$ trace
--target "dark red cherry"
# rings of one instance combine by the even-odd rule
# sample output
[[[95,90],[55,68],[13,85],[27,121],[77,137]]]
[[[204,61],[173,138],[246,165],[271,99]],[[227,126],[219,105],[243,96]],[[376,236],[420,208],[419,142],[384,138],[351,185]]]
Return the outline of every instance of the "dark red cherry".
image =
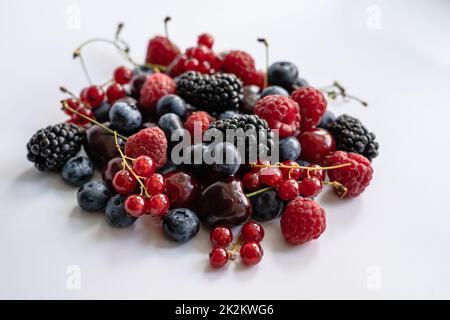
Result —
[[[198,203],[201,193],[201,186],[197,178],[192,174],[180,171],[173,171],[165,175],[164,175],[166,186],[166,193],[171,201],[171,208],[186,208],[193,209]]]
[[[336,150],[336,143],[334,138],[327,130],[320,128],[309,130],[301,133],[298,138],[301,145],[301,151],[300,158],[307,161],[311,163],[322,163],[324,157]]]

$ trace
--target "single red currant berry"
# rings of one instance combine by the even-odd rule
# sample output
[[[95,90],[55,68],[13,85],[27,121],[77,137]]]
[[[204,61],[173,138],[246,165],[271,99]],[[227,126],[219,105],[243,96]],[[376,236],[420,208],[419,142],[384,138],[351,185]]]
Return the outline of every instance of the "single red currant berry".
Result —
[[[259,189],[261,185],[259,172],[247,172],[243,177],[242,181],[245,188],[246,189],[249,191],[254,191]]]
[[[283,175],[283,179],[285,180],[289,179],[293,179],[297,181],[301,179],[302,173],[302,169],[300,168],[280,168],[281,171]],[[285,166],[291,167],[298,166],[298,162],[291,160],[286,160],[282,162],[282,165]]]
[[[80,100],[87,103],[88,104],[92,107],[96,107],[100,106],[103,102],[105,98],[105,94],[102,88],[98,86],[94,85],[92,85],[82,90],[80,94]]]
[[[118,193],[123,195],[128,194],[132,192],[136,189],[137,183],[135,179],[131,174],[130,172],[125,170],[121,170],[116,173],[113,179],[112,183],[114,188]]]
[[[169,209],[170,205],[170,202],[168,197],[164,194],[156,194],[146,201],[146,213],[150,215],[161,217],[166,214]]]
[[[199,45],[203,45],[209,48],[210,49],[212,48],[214,43],[214,39],[211,34],[206,33],[202,33],[204,34],[199,35],[197,40],[197,44]]]
[[[145,186],[147,190],[147,192],[151,195],[155,195],[159,193],[161,193],[165,190],[166,186],[164,178],[161,174],[155,173],[145,180]]]
[[[263,168],[260,172],[260,179],[263,184],[268,186],[270,187],[274,187],[278,185],[282,180],[282,174],[280,170],[280,169],[273,167],[266,167],[268,168]]]
[[[144,214],[146,210],[145,201],[143,197],[138,195],[130,195],[126,200],[124,206],[126,212],[130,215],[134,217],[138,217]]]
[[[323,170],[309,170],[305,169],[302,174],[302,178],[316,178],[320,180],[320,181],[324,181],[326,176],[325,171]],[[320,166],[316,164],[314,165],[313,165],[308,166],[312,168],[316,168],[320,167]]]
[[[322,183],[319,179],[315,178],[304,178],[299,184],[299,194],[300,194],[305,197],[313,197],[320,193],[322,189]]]
[[[255,242],[248,242],[243,245],[240,250],[240,255],[243,262],[247,265],[253,265],[258,264],[261,260],[263,256],[263,250],[259,244]]]
[[[214,247],[219,247],[226,248],[231,243],[233,239],[233,235],[231,230],[227,227],[223,226],[216,226],[211,232],[210,237],[211,243],[212,243]]]
[[[136,158],[133,164],[133,170],[138,176],[148,178],[152,175],[153,175],[156,169],[156,165],[153,160],[153,159],[147,156],[138,156],[140,157]]]
[[[281,199],[286,201],[291,200],[298,196],[299,194],[299,185],[297,181],[293,179],[289,179],[283,181],[278,185],[277,190],[278,195]]]
[[[210,265],[214,268],[220,268],[226,265],[229,259],[229,255],[226,249],[222,248],[213,248],[209,255],[209,259]]]
[[[248,221],[250,222],[245,223],[243,227],[242,226],[241,235],[242,237],[245,242],[254,242],[258,243],[263,240],[265,233],[263,228],[262,225],[253,221]]]
[[[126,93],[124,88],[121,84],[117,83],[112,83],[108,88],[106,92],[107,97],[110,104],[112,104],[119,99],[120,99],[126,96]]]
[[[115,82],[123,85],[129,83],[131,80],[133,75],[132,70],[124,66],[123,66],[116,68],[113,75]]]

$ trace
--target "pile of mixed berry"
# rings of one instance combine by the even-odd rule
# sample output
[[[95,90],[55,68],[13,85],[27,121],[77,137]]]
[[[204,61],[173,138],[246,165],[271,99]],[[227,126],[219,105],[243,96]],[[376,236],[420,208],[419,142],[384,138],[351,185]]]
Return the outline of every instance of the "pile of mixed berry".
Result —
[[[74,58],[79,60],[90,84],[77,95],[62,86],[61,91],[68,96],[60,104],[69,118],[66,122],[46,127],[36,132],[27,143],[27,157],[39,171],[59,171],[64,181],[79,188],[77,194],[78,205],[87,212],[104,212],[109,225],[116,228],[128,228],[143,216],[161,221],[163,232],[171,241],[184,242],[196,237],[201,225],[211,230],[212,249],[209,260],[212,267],[222,267],[238,256],[245,265],[259,264],[264,253],[260,243],[264,237],[263,222],[280,218],[280,234],[289,244],[298,245],[318,238],[326,229],[326,211],[313,199],[327,186],[333,189],[340,198],[358,197],[370,183],[373,171],[371,162],[378,154],[378,145],[373,134],[358,119],[345,114],[335,117],[327,108],[327,101],[338,98],[366,103],[351,95],[337,82],[322,88],[316,88],[300,77],[297,66],[290,62],[267,63],[265,72],[258,70],[251,55],[239,50],[218,53],[213,50],[214,38],[208,34],[199,35],[196,45],[182,52],[168,37],[166,17],[166,36],[156,36],[149,41],[145,63],[140,65],[131,58],[129,45],[121,37],[122,23],[118,28],[114,38],[88,40],[75,50]],[[112,79],[101,84],[93,84],[82,54],[83,48],[94,42],[106,43],[123,55],[128,65],[114,69]],[[210,132],[226,132],[246,129],[250,134],[247,140],[255,143],[257,155],[264,154],[270,157],[258,157],[251,162],[249,151],[241,152],[238,145],[241,141],[211,141],[201,138]],[[192,160],[199,155],[200,161],[174,161],[173,152],[180,144],[172,138],[176,132],[189,137],[187,145],[181,149],[184,159]],[[208,163],[201,157],[207,153],[224,155],[228,161]],[[97,168],[102,174],[102,181],[91,180]],[[200,141],[191,137],[200,129]],[[268,48],[267,40],[257,39],[262,43]],[[274,149],[279,160],[274,162]]]

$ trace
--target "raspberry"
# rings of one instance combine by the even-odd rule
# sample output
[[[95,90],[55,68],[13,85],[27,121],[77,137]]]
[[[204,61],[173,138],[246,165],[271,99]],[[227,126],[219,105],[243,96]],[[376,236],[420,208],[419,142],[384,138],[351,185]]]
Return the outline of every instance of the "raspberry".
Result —
[[[269,95],[260,100],[255,104],[254,113],[267,121],[271,129],[279,129],[279,138],[285,138],[297,134],[300,126],[300,118],[299,107],[297,103],[291,99],[287,97],[276,95]]]
[[[208,128],[210,123],[216,120],[206,112],[204,111],[196,111],[198,112],[193,112],[187,119],[184,124],[184,128],[190,132],[191,136],[195,135],[194,134],[194,123],[199,122],[201,126],[201,133],[203,134]]]
[[[130,157],[134,158],[138,158],[140,156],[147,156],[153,159],[155,163],[157,168],[161,168],[165,163],[167,159],[167,140],[165,135],[163,131],[158,127],[153,127],[144,129],[133,135],[128,138],[125,147],[125,154]]]
[[[320,91],[314,88],[310,87],[301,87],[293,92],[290,97],[299,105],[301,117],[301,129],[302,131],[313,128],[319,124],[321,118],[326,111],[327,103],[326,99]]]
[[[149,41],[147,51],[146,59],[146,63],[162,65],[163,66],[167,66],[181,53],[178,47],[176,46],[165,37],[161,36],[156,36]]]
[[[344,151],[336,151],[325,159],[327,166],[333,166],[346,163],[350,163],[352,165],[340,168],[328,170],[327,173],[330,181],[336,181],[342,184],[347,190],[343,195],[341,189],[335,189],[337,193],[344,198],[355,197],[361,194],[369,184],[371,180],[373,172],[373,169],[369,160],[363,156],[355,153],[348,153]]]
[[[324,209],[320,207],[316,201],[306,198],[298,197],[288,203],[282,215],[281,222],[281,230],[282,234],[288,243],[295,245],[302,244],[318,238],[326,229],[326,217]]]
[[[166,95],[175,93],[176,89],[176,85],[174,81],[168,76],[164,74],[160,73],[155,73],[148,78],[142,87],[140,94],[140,104],[143,109],[147,111],[152,111],[155,107],[157,103],[160,98]]]

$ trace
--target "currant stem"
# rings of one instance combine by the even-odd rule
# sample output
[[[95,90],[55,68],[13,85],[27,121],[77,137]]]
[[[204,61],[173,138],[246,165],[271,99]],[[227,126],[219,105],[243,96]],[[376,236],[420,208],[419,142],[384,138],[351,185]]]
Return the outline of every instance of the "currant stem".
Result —
[[[275,165],[267,164],[251,164],[252,167],[259,168],[274,167],[278,168],[293,169],[297,168],[302,169],[309,170],[307,171],[327,170],[337,169],[351,165],[351,163],[346,163],[333,166],[327,166],[323,167],[319,166],[311,167],[306,166],[294,165],[289,166],[278,163],[273,164]]]
[[[245,195],[248,197],[249,198],[257,195],[269,190],[273,189],[273,187],[268,187],[261,189]]]
[[[264,38],[258,38],[257,41],[264,44],[265,48],[266,64],[266,70],[264,80],[264,87],[266,87],[268,83],[268,78],[269,60],[269,45],[268,41]]]

